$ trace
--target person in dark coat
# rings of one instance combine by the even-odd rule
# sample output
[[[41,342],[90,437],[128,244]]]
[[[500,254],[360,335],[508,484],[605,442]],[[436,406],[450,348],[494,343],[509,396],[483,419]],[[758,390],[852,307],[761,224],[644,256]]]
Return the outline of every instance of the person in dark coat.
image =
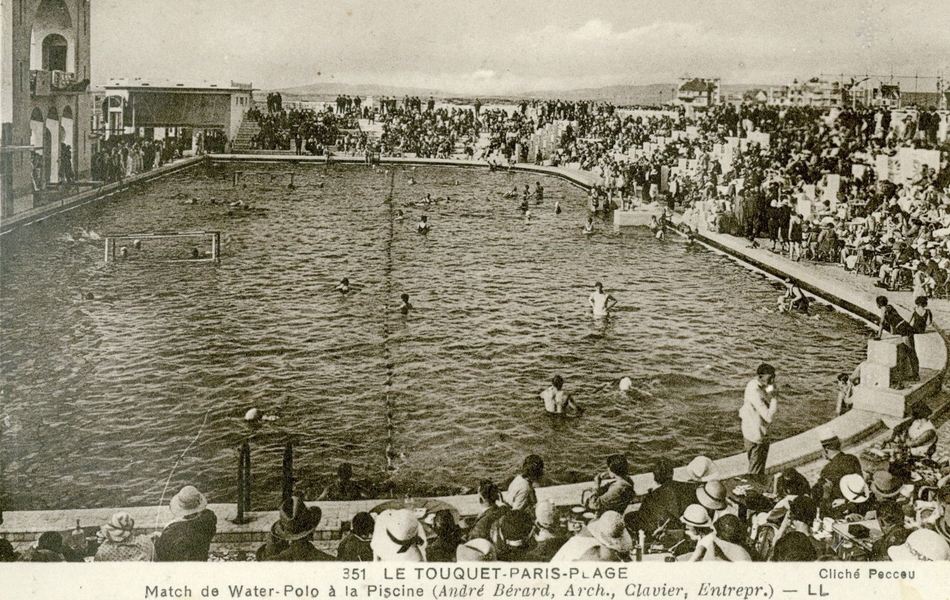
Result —
[[[673,481],[673,464],[668,458],[660,458],[654,467],[653,472],[654,479],[659,486],[648,493],[641,504],[639,511],[629,514],[625,519],[630,530],[635,533],[639,530],[643,530],[647,540],[652,540],[656,532],[667,527],[679,528],[679,519],[687,507],[695,501],[695,495],[698,484],[693,482]]]
[[[322,517],[322,510],[318,507],[309,508],[299,496],[293,496],[282,504],[279,511],[279,519],[271,528],[271,538],[266,545],[258,549],[257,558],[261,561],[335,561],[334,557],[316,548],[311,542],[313,534]]]
[[[338,547],[337,556],[337,561],[364,562],[373,562],[373,553],[370,545],[375,525],[373,518],[368,512],[359,512],[352,518],[352,529],[341,541]]]
[[[427,562],[456,562],[457,547],[464,541],[464,536],[451,511],[443,508],[435,513],[433,521],[433,529],[437,537],[429,541],[426,554]]]
[[[188,485],[182,488],[170,501],[169,508],[175,519],[167,524],[155,543],[156,561],[169,562],[195,561],[200,562],[207,562],[211,542],[216,532],[217,518],[214,512],[207,508],[207,498],[193,486]]]

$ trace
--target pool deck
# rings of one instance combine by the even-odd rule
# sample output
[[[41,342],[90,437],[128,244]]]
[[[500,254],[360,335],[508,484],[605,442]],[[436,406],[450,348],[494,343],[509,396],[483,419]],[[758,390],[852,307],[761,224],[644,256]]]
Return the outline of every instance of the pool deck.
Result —
[[[700,230],[699,242],[773,276],[795,278],[806,292],[833,303],[866,320],[873,319],[876,312],[874,298],[882,293],[868,277],[852,275],[839,266],[793,261],[763,248],[752,249],[744,239]],[[117,510],[130,512],[142,533],[157,531],[172,518],[167,507],[143,507],[4,512],[0,535],[19,545],[35,540],[43,531],[72,529],[78,518],[84,527],[104,523]],[[264,540],[277,515],[276,511],[247,512],[248,523],[235,524],[236,508],[235,504],[210,504],[219,519],[214,545],[218,548],[250,548]],[[814,473],[823,463],[817,428],[772,444],[767,467],[770,473],[793,465],[807,474]],[[855,452],[887,435],[898,420],[862,410],[853,410],[830,423],[848,451]],[[931,395],[927,386],[941,383],[946,366],[946,331],[950,331],[950,300],[932,300],[930,305],[939,334],[930,363],[922,362],[922,382],[900,392],[909,395]],[[341,525],[358,512],[372,509],[385,500],[367,500],[354,502],[314,502],[322,509],[323,517],[316,537],[324,547],[332,547],[332,541],[339,538]],[[597,180],[597,175],[576,169],[519,164],[511,170],[561,177],[585,188]],[[538,488],[539,499],[550,499],[560,505],[577,504],[591,482]],[[231,155],[213,155],[210,160],[229,162],[274,162],[325,163],[326,157]],[[383,164],[459,166],[487,168],[484,161],[383,158]],[[744,474],[748,468],[745,454],[739,453],[715,461],[724,478]],[[463,516],[478,513],[477,496],[465,495],[438,498],[455,506]],[[910,292],[885,292],[891,302],[907,313],[914,305]],[[205,157],[170,164],[167,171],[150,170],[145,181],[197,164]],[[941,442],[937,452],[941,455],[950,454],[950,424],[950,420],[940,427]],[[634,477],[635,488],[641,493],[653,485],[652,474],[641,474]],[[931,400],[937,422],[950,407],[950,403],[934,405],[935,397]],[[361,157],[333,157],[333,163],[366,163]],[[87,193],[81,195],[85,200],[65,199],[63,207],[70,207],[91,201]],[[130,179],[122,183],[122,189],[142,181]],[[21,218],[15,223],[3,223],[5,228],[30,221]],[[105,192],[99,188],[100,196],[120,191]],[[736,398],[737,408],[742,398]]]

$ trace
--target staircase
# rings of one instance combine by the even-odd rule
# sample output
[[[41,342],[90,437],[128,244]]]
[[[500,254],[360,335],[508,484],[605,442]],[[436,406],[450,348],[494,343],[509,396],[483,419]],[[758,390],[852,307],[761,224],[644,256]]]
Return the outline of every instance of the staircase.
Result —
[[[241,124],[237,134],[232,142],[232,153],[238,154],[245,153],[249,153],[253,152],[251,146],[252,139],[261,131],[257,121],[249,120],[245,118]]]

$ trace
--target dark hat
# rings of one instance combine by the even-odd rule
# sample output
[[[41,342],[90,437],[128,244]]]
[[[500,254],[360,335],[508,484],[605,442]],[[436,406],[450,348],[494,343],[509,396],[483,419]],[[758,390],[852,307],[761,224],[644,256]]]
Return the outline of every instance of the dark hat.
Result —
[[[294,496],[282,504],[280,508],[279,520],[272,526],[272,533],[277,537],[286,541],[291,541],[305,538],[313,532],[319,524],[323,513],[319,507],[308,508],[301,497]]]
[[[807,535],[797,531],[793,531],[785,534],[774,545],[772,562],[812,562],[817,560],[817,551]]]
[[[899,479],[895,477],[889,472],[884,470],[873,473],[871,488],[875,496],[881,499],[892,498],[900,494],[902,485]]]

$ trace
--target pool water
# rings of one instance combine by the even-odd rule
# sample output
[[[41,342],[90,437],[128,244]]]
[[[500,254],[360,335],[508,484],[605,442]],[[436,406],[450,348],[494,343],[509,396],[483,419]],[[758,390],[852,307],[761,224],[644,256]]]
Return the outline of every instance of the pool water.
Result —
[[[861,324],[819,305],[813,318],[771,313],[781,292],[773,283],[713,252],[687,247],[677,235],[658,242],[643,228],[616,234],[598,217],[596,234],[582,235],[586,212],[585,192],[560,179],[544,178],[545,200],[526,221],[508,190],[538,181],[538,176],[446,168],[374,168],[243,164],[200,167],[2,237],[2,409],[3,500],[6,510],[154,504],[189,482],[207,493],[211,502],[235,502],[237,445],[251,439],[255,507],[270,508],[277,503],[283,444],[294,441],[297,488],[313,498],[344,460],[354,464],[357,475],[392,493],[449,492],[512,476],[527,453],[544,457],[549,484],[588,478],[603,468],[606,455],[625,452],[635,470],[645,470],[661,455],[684,463],[700,452],[716,458],[742,450],[738,413],[745,384],[763,360],[776,365],[782,398],[773,431],[779,439],[826,421],[834,410],[834,376],[863,359],[866,330]],[[221,262],[161,261],[168,254],[147,243],[124,259],[104,263],[102,237],[109,232],[221,230]],[[586,411],[580,419],[554,420],[545,415],[538,393],[558,373]],[[608,321],[593,319],[586,302],[597,280],[619,301]],[[241,417],[254,406],[273,419],[251,429]],[[423,211],[430,216],[431,233],[421,236],[414,227]],[[429,207],[411,205],[427,194],[452,198]],[[624,375],[634,379],[634,393],[621,395],[617,383]],[[355,289],[345,296],[333,289],[346,276]],[[415,308],[406,316],[397,309],[403,292]],[[233,170],[247,172],[235,187]],[[256,210],[227,206],[240,200]],[[297,190],[286,187],[292,169]]]

